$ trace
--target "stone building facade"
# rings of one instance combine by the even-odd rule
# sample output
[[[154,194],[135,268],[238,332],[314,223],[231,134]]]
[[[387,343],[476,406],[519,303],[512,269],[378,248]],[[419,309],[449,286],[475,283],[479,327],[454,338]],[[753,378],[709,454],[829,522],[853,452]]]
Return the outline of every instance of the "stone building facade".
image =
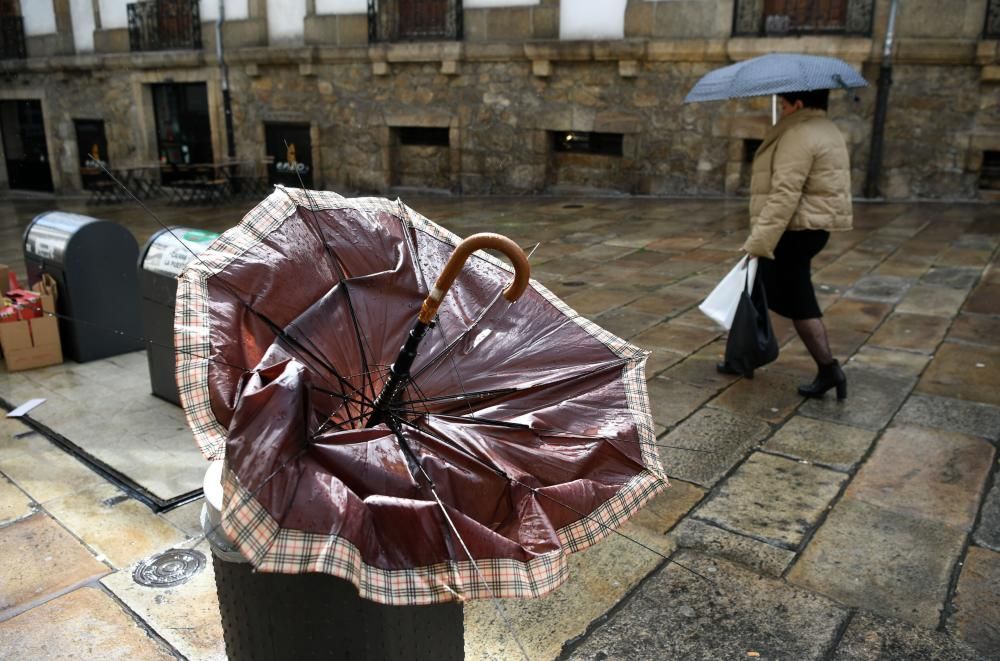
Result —
[[[122,20],[124,0],[19,0],[19,11],[52,3],[43,20],[25,15],[25,56],[0,59],[0,101],[31,100],[39,103],[53,191],[70,192],[82,188],[80,121],[102,120],[106,157],[114,164],[163,161],[163,128],[157,105],[165,85],[200,84],[207,104],[206,152],[216,161],[229,152],[215,33],[219,5],[226,7],[222,31],[231,101],[235,156],[259,161],[287,159],[268,142],[270,126],[293,126],[303,135],[312,186],[346,192],[385,192],[396,189],[438,190],[464,194],[521,194],[590,191],[659,195],[739,195],[745,192],[752,150],[769,125],[770,98],[688,105],[682,99],[701,75],[732,62],[774,51],[833,55],[855,65],[873,85],[855,93],[832,92],[830,114],[845,133],[851,151],[855,194],[862,194],[868,165],[878,75],[891,0],[845,0],[838,4],[846,13],[833,28],[796,30],[768,20],[775,7],[824,3],[762,0],[620,0],[596,5],[578,0],[453,0],[442,3],[459,18],[460,34],[415,41],[385,37],[386,16],[408,4],[401,0],[263,0],[200,0],[200,43],[164,50],[142,49]],[[948,3],[908,0],[899,7],[879,190],[887,199],[989,199],[1000,180],[1000,54],[998,0],[957,0]],[[0,163],[0,187],[19,185],[10,171],[17,148],[6,131]],[[762,26],[750,35],[744,25]]]

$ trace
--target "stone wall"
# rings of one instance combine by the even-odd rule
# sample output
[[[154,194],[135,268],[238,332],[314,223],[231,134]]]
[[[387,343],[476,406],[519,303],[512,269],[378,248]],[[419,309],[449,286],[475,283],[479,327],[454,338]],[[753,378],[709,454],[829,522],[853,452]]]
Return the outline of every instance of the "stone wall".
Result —
[[[808,37],[791,39],[728,38],[718,16],[704,0],[628,3],[626,30],[648,24],[650,36],[605,42],[564,42],[546,37],[559,22],[554,2],[517,10],[483,10],[470,18],[487,26],[461,43],[361,44],[363,22],[357,17],[318,17],[308,38],[322,44],[299,48],[259,47],[259,19],[233,23],[231,47],[227,47],[237,156],[264,159],[264,122],[304,122],[311,126],[315,185],[342,191],[385,192],[395,185],[445,189],[464,194],[527,194],[567,188],[659,195],[737,195],[746,190],[746,141],[761,139],[768,127],[769,99],[683,105],[684,96],[701,75],[733,61],[775,50],[835,55],[857,66],[874,86],[855,95],[839,91],[832,93],[830,114],[845,134],[851,151],[855,194],[864,189],[881,46],[879,38]],[[996,42],[964,37],[976,14],[971,2],[948,23],[950,39],[900,38],[895,56],[880,189],[890,198],[976,198],[983,150],[1000,151],[1000,53]],[[223,156],[225,143],[219,75],[212,50],[197,52],[95,54],[0,62],[0,98],[43,98],[57,191],[79,189],[73,118],[102,118],[106,123],[110,159],[117,164],[156,158],[149,83],[205,81],[209,92],[214,154]],[[622,134],[623,156],[552,154],[552,130]],[[402,147],[394,140],[395,128],[422,127],[448,128],[449,147]],[[683,19],[712,37],[699,39],[660,38]],[[503,24],[515,38],[528,33],[532,38],[493,41]],[[875,33],[884,17],[885,7],[879,4]],[[330,45],[329,31],[337,30],[339,46]],[[911,16],[910,30],[928,30]]]

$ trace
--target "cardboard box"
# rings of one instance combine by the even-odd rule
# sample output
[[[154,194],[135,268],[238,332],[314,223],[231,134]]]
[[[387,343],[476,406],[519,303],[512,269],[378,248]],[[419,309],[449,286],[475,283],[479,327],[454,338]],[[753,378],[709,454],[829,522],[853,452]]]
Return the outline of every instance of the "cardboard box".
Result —
[[[50,316],[0,324],[0,342],[8,371],[18,371],[42,367],[63,362],[57,318]],[[42,295],[43,310],[54,311],[54,301],[50,295]]]

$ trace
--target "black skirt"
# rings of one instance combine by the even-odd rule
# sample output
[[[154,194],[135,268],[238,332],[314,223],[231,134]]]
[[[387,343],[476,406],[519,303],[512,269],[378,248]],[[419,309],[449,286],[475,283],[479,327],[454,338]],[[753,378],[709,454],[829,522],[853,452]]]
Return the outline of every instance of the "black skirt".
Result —
[[[822,317],[811,279],[811,259],[823,249],[829,238],[829,232],[822,230],[791,230],[783,234],[774,251],[775,259],[759,258],[758,272],[765,289],[769,308],[776,313],[793,320],[816,318]]]

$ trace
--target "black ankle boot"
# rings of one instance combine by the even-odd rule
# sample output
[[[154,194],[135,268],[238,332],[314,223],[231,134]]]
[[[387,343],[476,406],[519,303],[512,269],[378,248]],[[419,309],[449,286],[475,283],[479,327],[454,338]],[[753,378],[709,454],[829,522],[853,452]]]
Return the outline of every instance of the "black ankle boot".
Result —
[[[817,375],[812,383],[798,386],[798,393],[804,396],[814,398],[822,397],[829,389],[836,387],[837,400],[846,399],[847,393],[846,376],[838,363],[835,359],[832,363],[820,367]]]

